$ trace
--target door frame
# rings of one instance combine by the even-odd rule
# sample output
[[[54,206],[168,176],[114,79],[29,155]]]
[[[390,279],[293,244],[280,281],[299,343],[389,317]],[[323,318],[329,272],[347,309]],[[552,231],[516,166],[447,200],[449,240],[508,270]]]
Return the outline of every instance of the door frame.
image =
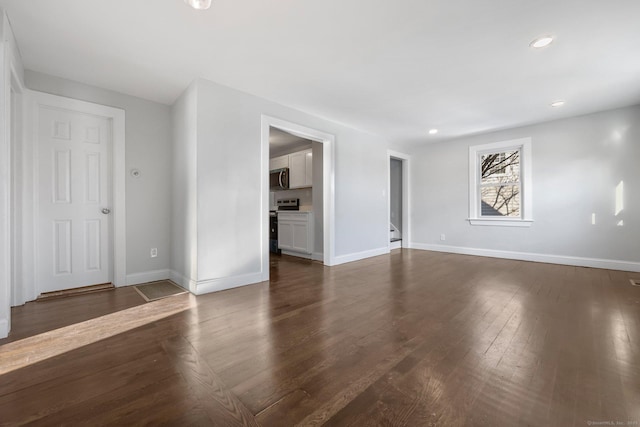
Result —
[[[17,163],[16,154],[22,133],[15,135],[15,131],[23,129],[11,129],[15,119],[12,104],[16,98],[21,99],[24,88],[21,78],[21,65],[15,56],[16,50],[11,34],[5,34],[4,46],[0,41],[0,72],[1,76],[0,80],[0,338],[7,337],[11,328],[11,309],[12,303],[15,299],[15,289],[13,283],[17,273],[16,266],[19,260],[13,252],[19,237],[15,219],[21,213],[15,210],[14,202],[17,196],[16,188],[19,183],[16,173]],[[6,16],[0,14],[0,19],[7,26]]]
[[[269,280],[269,143],[269,127],[274,127],[302,138],[322,143],[323,165],[323,264],[329,266],[335,264],[335,177],[334,166],[335,144],[335,136],[325,132],[266,115],[261,116],[261,154],[262,158],[261,167],[262,186],[261,209],[262,220],[261,239],[262,257],[261,268],[263,281]]]
[[[10,249],[9,253],[10,259],[9,271],[10,279],[11,306],[22,304],[22,296],[24,291],[20,285],[23,281],[24,274],[23,263],[23,246],[22,231],[23,219],[22,202],[25,196],[24,185],[23,164],[24,160],[25,110],[24,94],[25,90],[14,67],[11,67],[8,106],[8,138],[10,149],[10,162],[11,162],[9,183],[10,205],[9,209],[10,231]]]
[[[386,226],[387,244],[390,252],[391,248],[391,241],[390,243],[388,228],[391,221],[390,215],[391,201],[390,163],[391,159],[401,160],[402,164],[402,248],[409,248],[411,240],[410,205],[411,207],[410,198],[410,161],[411,157],[407,154],[391,150],[387,150],[387,222]]]
[[[29,139],[30,151],[34,154],[31,158],[32,180],[31,190],[32,194],[33,214],[30,219],[34,240],[33,252],[30,260],[32,264],[28,266],[34,273],[33,287],[25,293],[27,298],[35,299],[39,293],[41,288],[37,282],[38,256],[38,219],[39,207],[38,144],[38,111],[41,106],[99,116],[107,119],[111,125],[111,180],[110,184],[112,196],[112,228],[111,281],[116,286],[126,286],[126,192],[125,179],[126,175],[125,166],[125,111],[121,109],[42,92],[29,90],[28,95],[30,106],[28,117],[30,122],[31,134]]]

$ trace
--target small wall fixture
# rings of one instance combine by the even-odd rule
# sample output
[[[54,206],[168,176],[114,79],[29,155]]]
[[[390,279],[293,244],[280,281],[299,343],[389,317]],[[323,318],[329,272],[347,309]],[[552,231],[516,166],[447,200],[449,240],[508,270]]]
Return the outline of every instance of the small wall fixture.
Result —
[[[550,104],[552,108],[553,106],[554,108],[563,106],[565,103],[565,101],[563,100],[558,100],[556,101],[555,101]]]
[[[193,8],[197,10],[205,10],[211,7],[211,0],[184,0],[185,3]]]
[[[438,133],[438,129],[430,129],[428,133],[431,135],[434,135]]]

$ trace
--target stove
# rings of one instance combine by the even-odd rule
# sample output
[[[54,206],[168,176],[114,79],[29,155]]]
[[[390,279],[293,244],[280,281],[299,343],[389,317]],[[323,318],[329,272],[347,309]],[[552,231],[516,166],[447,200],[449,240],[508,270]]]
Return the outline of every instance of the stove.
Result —
[[[269,214],[270,216],[270,231],[269,242],[270,252],[279,254],[281,251],[278,247],[278,224],[277,215],[278,211],[299,211],[299,198],[294,198],[292,199],[283,199],[276,201],[277,210],[271,210]]]
[[[270,225],[269,248],[270,252],[278,254],[281,252],[278,248],[278,230],[277,215],[277,211],[270,211],[270,216],[269,221]]]
[[[289,210],[287,211],[295,210],[295,211],[299,210],[299,201],[298,197],[293,199],[284,199],[278,200],[276,201],[277,209],[280,211]]]

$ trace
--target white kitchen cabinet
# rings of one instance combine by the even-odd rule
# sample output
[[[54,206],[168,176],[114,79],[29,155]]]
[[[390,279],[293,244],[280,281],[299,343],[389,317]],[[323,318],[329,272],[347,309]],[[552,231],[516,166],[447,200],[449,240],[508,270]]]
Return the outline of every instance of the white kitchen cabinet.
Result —
[[[289,155],[285,155],[283,156],[275,157],[269,160],[269,169],[270,171],[279,169],[288,168],[289,168]]]
[[[312,149],[308,149],[306,150],[290,154],[289,157],[290,178],[289,185],[289,189],[311,187],[313,183],[312,158]]]
[[[287,251],[296,253],[309,254],[313,253],[314,239],[314,225],[312,212],[278,212],[278,248]]]

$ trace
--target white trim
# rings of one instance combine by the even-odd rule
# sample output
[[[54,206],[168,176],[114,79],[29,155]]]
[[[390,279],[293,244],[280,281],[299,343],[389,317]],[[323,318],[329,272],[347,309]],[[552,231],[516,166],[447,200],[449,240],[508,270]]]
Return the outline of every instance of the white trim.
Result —
[[[410,168],[411,156],[403,153],[391,150],[387,150],[387,154],[388,158],[387,163],[387,207],[388,219],[386,227],[388,236],[388,227],[391,222],[390,215],[390,160],[393,159],[401,160],[402,164],[402,229],[401,233],[402,239],[402,246],[407,248],[411,238],[411,229],[410,216],[411,202],[410,197],[411,193],[410,188]],[[389,250],[391,250],[391,243],[389,240]]]
[[[414,249],[469,255],[508,259],[575,266],[607,269],[636,272],[640,272],[640,263],[627,261],[556,255],[521,252],[474,248],[429,244],[425,244],[412,242],[410,247]]]
[[[390,242],[390,250],[401,249],[402,247],[402,240],[397,240],[399,241]]]
[[[145,272],[130,274],[126,276],[126,285],[134,285],[138,284],[151,282],[155,281],[171,279],[172,275],[171,270],[167,269],[159,269],[161,270],[156,270]]]
[[[125,286],[126,282],[126,200],[125,192],[126,190],[126,143],[125,126],[126,114],[124,110],[109,107],[105,107],[110,109],[112,125],[112,143],[113,152],[112,159],[113,189],[112,198],[114,218],[113,221],[113,239],[114,244],[113,259],[114,286]]]
[[[192,293],[195,293],[197,282],[183,275],[175,270],[169,270],[170,274],[170,279],[179,285],[183,288],[186,289]]]
[[[284,256],[285,255],[302,258],[305,259],[312,260],[313,254],[303,253],[290,251],[282,249],[281,252]]]
[[[469,146],[469,216],[468,220],[471,225],[500,226],[514,226],[527,227],[531,225],[533,212],[532,205],[532,160],[531,137],[517,139],[478,145]],[[494,218],[482,217],[479,212],[480,206],[480,202],[478,198],[479,174],[479,163],[478,159],[479,155],[486,153],[493,153],[497,151],[510,150],[521,150],[520,169],[521,167],[521,218]]]
[[[480,218],[470,218],[466,220],[468,220],[471,225],[490,226],[497,226],[520,227],[530,227],[534,220],[512,219],[502,219]]]
[[[195,290],[190,291],[196,295],[200,295],[208,293],[230,289],[243,286],[262,282],[262,272],[256,272],[247,274],[214,279],[200,280],[195,283]]]
[[[8,337],[9,331],[9,324],[8,319],[0,319],[0,339]]]
[[[38,106],[46,106],[87,113],[107,118],[111,122],[112,152],[112,181],[113,243],[112,262],[113,268],[112,283],[116,286],[126,286],[127,282],[126,273],[126,213],[125,180],[126,176],[125,165],[125,111],[121,109],[46,93],[28,90],[31,105],[32,135],[31,139],[34,156],[31,160],[34,174],[33,183],[34,216],[33,221],[34,238],[37,242],[38,185],[37,167],[38,163],[37,152],[37,131],[38,123],[37,116]],[[37,255],[30,265],[33,271],[37,271]],[[35,293],[39,292],[39,287],[36,282]],[[34,250],[37,254],[37,243]]]
[[[322,262],[324,258],[323,253],[317,252],[315,252],[311,254],[302,253],[298,252],[291,252],[283,249],[281,252],[282,254],[292,256],[308,259],[315,261],[319,261]]]
[[[357,261],[364,259],[381,255],[388,254],[390,251],[388,246],[385,247],[354,253],[335,257],[335,261],[334,266],[346,263]]]
[[[269,128],[274,127],[305,139],[323,143],[323,263],[328,266],[335,265],[335,169],[334,165],[335,151],[335,136],[331,134],[266,115],[261,115],[261,141],[262,163],[261,171],[262,179],[262,199],[261,208],[262,216],[261,243],[262,253],[261,272],[263,281],[269,280],[269,159]]]
[[[12,116],[11,111],[11,91],[22,92],[24,86],[23,77],[24,71],[21,56],[7,15],[4,10],[0,8],[0,70],[0,219],[0,338],[6,338],[11,328],[11,306],[16,294],[14,281],[17,271],[16,265],[21,261],[21,257],[14,254],[13,249],[13,243],[20,239],[20,234],[12,220],[16,215],[21,214],[14,205],[15,195],[15,163],[13,153],[16,147],[11,135]]]
[[[25,234],[23,230],[24,217],[26,216],[25,207],[26,194],[23,190],[25,186],[24,175],[25,171],[23,165],[26,154],[24,147],[26,128],[25,99],[24,95],[25,89],[18,76],[19,75],[12,63],[10,74],[10,87],[11,99],[9,119],[9,140],[12,164],[10,181],[11,189],[11,204],[8,209],[11,220],[12,245],[11,250],[11,306],[23,305],[26,301],[24,295],[29,294],[24,290],[27,288],[23,260],[31,255],[25,255]],[[17,117],[13,116],[13,105],[14,95],[16,104]],[[12,133],[15,138],[10,138]],[[33,281],[28,282],[33,286]],[[16,124],[16,129],[12,128]]]

